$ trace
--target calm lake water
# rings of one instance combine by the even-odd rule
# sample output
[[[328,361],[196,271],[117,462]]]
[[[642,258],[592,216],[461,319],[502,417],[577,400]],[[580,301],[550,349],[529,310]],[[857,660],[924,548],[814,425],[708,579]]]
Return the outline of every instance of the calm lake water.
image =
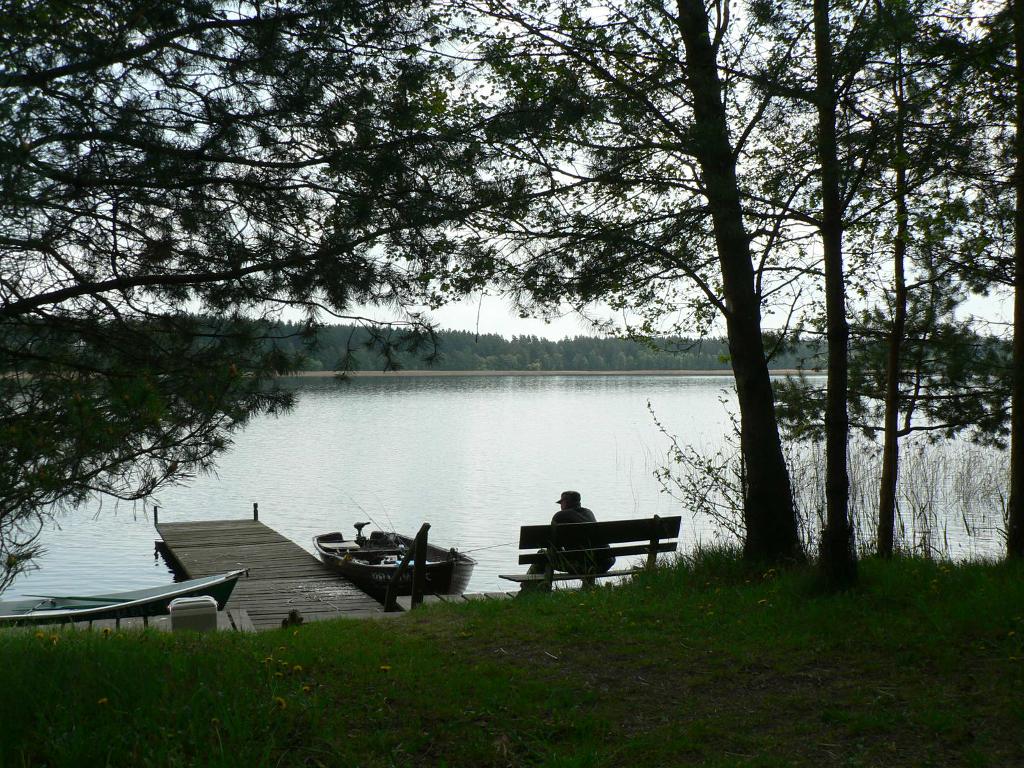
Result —
[[[483,376],[332,379],[304,379],[293,382],[299,393],[295,408],[281,417],[257,419],[236,437],[234,446],[222,457],[216,473],[164,491],[145,505],[98,503],[61,517],[43,533],[46,554],[3,595],[6,600],[23,595],[92,592],[160,585],[173,580],[164,562],[153,558],[152,504],[159,505],[161,522],[247,518],[258,501],[260,520],[312,552],[311,536],[333,530],[351,532],[354,521],[369,520],[379,527],[414,534],[422,522],[431,522],[431,542],[471,552],[478,562],[469,590],[510,589],[496,574],[518,571],[516,542],[520,525],[549,521],[561,490],[578,489],[599,520],[682,513],[677,502],[661,492],[652,472],[663,463],[669,441],[657,431],[647,404],[682,443],[710,449],[722,444],[734,400],[728,376],[578,376]],[[714,540],[714,527],[683,512],[682,548]],[[999,553],[995,540],[971,545],[971,554]]]

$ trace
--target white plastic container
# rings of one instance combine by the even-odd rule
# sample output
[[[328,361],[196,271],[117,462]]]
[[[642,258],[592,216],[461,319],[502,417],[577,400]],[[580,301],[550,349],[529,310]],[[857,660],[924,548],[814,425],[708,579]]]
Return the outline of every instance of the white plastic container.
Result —
[[[215,631],[217,627],[217,603],[215,598],[211,596],[200,596],[198,597],[183,597],[172,600],[169,606],[172,631],[186,630],[202,632],[207,631]]]

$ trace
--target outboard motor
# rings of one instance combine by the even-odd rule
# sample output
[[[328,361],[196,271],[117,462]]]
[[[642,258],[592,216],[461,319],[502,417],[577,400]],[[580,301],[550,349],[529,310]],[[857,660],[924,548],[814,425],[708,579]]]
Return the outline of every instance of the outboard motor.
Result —
[[[364,546],[367,542],[366,538],[363,534],[362,531],[364,527],[370,524],[370,522],[359,522],[354,524],[357,534],[355,541],[361,546]]]

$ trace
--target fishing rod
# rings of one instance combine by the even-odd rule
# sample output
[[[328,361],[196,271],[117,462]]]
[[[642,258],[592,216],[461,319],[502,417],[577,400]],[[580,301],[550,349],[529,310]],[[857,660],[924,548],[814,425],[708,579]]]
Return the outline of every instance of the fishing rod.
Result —
[[[380,507],[388,521],[390,527],[391,533],[398,533],[394,526],[394,525],[386,508],[376,494],[374,494],[375,500]]]
[[[516,546],[518,545],[518,541],[514,541],[512,542],[504,543],[481,547],[476,548],[467,550],[459,550],[464,554],[497,548],[501,547]]]
[[[350,494],[346,493],[347,498],[360,512],[364,516],[379,530],[387,530],[376,521],[370,513],[361,506]],[[518,541],[502,543],[466,550],[458,550],[465,554],[503,547],[518,546]],[[398,534],[387,510],[381,502],[379,498],[375,494],[375,499],[386,517],[388,521],[390,532]]]
[[[370,513],[361,506],[351,495],[346,493],[346,495],[349,500],[360,512],[364,516],[369,519],[372,524],[379,530],[387,530],[377,522]],[[396,533],[392,527],[392,532]]]

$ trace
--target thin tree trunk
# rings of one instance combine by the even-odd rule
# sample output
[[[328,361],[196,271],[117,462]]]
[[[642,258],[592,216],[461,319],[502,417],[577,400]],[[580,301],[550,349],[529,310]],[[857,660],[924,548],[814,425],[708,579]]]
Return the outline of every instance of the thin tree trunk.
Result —
[[[894,249],[894,311],[890,334],[887,360],[882,467],[879,494],[879,512],[877,534],[877,551],[882,558],[889,558],[893,556],[896,501],[899,461],[898,421],[899,417],[899,387],[902,345],[905,333],[908,299],[905,278],[905,257],[907,248],[908,226],[906,164],[904,140],[905,109],[901,50],[896,50],[897,80],[894,93],[896,110],[895,163],[896,178],[895,195],[897,228]]]
[[[814,21],[816,68],[816,98],[819,118],[818,149],[821,168],[823,209],[821,228],[824,254],[828,360],[825,421],[826,441],[826,524],[822,534],[820,558],[826,584],[832,589],[843,589],[856,582],[857,570],[852,528],[848,518],[849,485],[847,467],[847,448],[849,427],[847,407],[848,373],[848,327],[846,315],[842,249],[843,215],[840,193],[840,179],[836,135],[836,100],[828,0],[814,0]]]
[[[1016,195],[1015,220],[1014,287],[1014,332],[1012,362],[1010,483],[1008,510],[1007,553],[1009,558],[1024,558],[1024,454],[1024,0],[1011,0],[1014,29],[1015,53],[1016,129],[1014,149],[1015,168],[1013,181]]]
[[[802,558],[788,469],[785,464],[775,410],[775,402],[763,343],[759,298],[756,292],[749,240],[743,220],[735,157],[730,144],[715,51],[709,38],[708,19],[703,0],[679,0],[679,26],[686,50],[688,85],[694,99],[696,154],[707,190],[727,309],[727,332],[740,412],[740,440],[747,476],[744,515],[746,527],[745,556],[751,560],[776,561]]]

